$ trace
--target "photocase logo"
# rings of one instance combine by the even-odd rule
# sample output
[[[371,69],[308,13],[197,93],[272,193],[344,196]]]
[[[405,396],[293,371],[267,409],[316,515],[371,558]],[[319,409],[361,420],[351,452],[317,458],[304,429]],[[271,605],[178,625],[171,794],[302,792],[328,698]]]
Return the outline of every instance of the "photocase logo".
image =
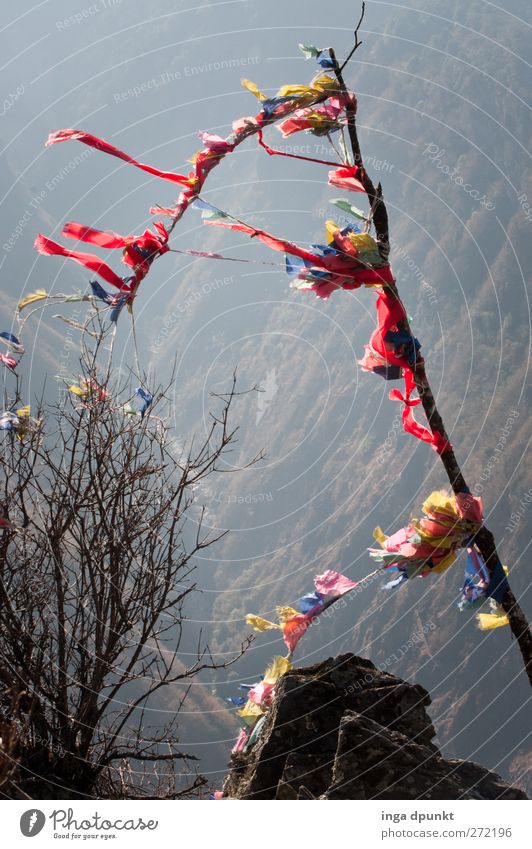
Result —
[[[257,404],[256,425],[258,425],[267,409],[270,403],[275,397],[278,391],[277,376],[277,370],[274,368],[267,373],[264,389],[259,392],[258,397]]]
[[[30,809],[22,814],[20,821],[20,829],[23,835],[27,837],[33,837],[40,833],[44,826],[46,821],[45,813],[37,809]]]

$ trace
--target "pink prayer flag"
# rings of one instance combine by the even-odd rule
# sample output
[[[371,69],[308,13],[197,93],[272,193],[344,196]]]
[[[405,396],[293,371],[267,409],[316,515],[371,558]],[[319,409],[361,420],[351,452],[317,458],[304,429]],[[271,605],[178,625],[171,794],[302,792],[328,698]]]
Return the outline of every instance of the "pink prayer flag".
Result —
[[[468,493],[458,493],[456,496],[456,501],[459,514],[462,519],[469,521],[475,524],[482,524],[483,520],[483,516],[482,501],[480,497],[476,497]]]
[[[243,132],[247,130],[249,126],[258,127],[262,124],[258,119],[258,117],[251,116],[247,116],[236,120],[232,124],[232,128],[236,135]]]
[[[199,131],[198,135],[207,149],[216,154],[224,155],[233,151],[235,144],[228,141],[217,135],[202,131]]]
[[[237,753],[241,752],[246,744],[248,736],[248,733],[246,729],[241,729],[241,730],[233,748],[231,751],[233,753]],[[215,798],[221,798],[221,795],[217,796],[215,792],[214,794]],[[218,793],[221,791],[217,791]]]
[[[0,354],[0,362],[4,364],[8,368],[13,370],[16,366],[17,365],[17,361],[12,357],[8,356],[9,355]]]
[[[397,531],[385,540],[384,545],[385,550],[392,552],[398,552],[401,546],[408,543],[412,536],[416,534],[416,529],[411,525],[409,525]]]
[[[273,684],[266,683],[262,681],[254,686],[248,693],[248,697],[250,701],[258,705],[264,704],[268,702],[275,685]]]

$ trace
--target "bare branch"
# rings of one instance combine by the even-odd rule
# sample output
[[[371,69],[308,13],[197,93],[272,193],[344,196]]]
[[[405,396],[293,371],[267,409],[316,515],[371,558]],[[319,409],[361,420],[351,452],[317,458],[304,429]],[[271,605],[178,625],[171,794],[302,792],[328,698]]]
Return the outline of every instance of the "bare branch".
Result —
[[[351,51],[345,60],[340,67],[340,72],[342,72],[345,67],[348,63],[354,54],[357,49],[361,46],[363,42],[358,40],[358,33],[364,17],[365,13],[365,2],[362,2],[361,13],[360,18],[354,32],[355,39],[355,43]]]

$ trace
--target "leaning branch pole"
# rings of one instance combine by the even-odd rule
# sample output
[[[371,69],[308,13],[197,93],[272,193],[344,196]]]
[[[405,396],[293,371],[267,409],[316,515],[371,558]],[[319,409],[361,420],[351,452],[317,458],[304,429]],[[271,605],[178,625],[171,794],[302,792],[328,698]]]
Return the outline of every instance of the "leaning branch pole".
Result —
[[[355,164],[360,168],[359,177],[367,194],[370,207],[373,211],[373,217],[380,254],[386,260],[390,253],[388,213],[383,198],[380,182],[376,188],[364,167],[356,126],[356,105],[347,98],[346,114],[348,134]],[[453,449],[450,445],[443,421],[438,409],[427,377],[423,358],[419,356],[413,369],[416,386],[431,432],[440,434],[450,446],[440,456],[454,493],[470,492]],[[509,585],[502,600],[502,606],[508,618],[511,631],[518,643],[523,659],[526,672],[532,687],[532,636],[528,622]],[[475,542],[484,560],[490,576],[493,576],[496,564],[499,560],[493,533],[483,524],[475,534]],[[343,93],[348,94],[342,72],[348,60],[340,66],[336,58],[334,50],[330,49],[330,56],[334,63],[334,72]],[[348,58],[352,56],[357,48],[362,43],[358,41],[358,32],[363,16],[364,8],[355,33],[355,45]],[[395,297],[400,300],[399,293],[395,284],[388,287]],[[401,328],[412,335],[408,321],[405,319]]]

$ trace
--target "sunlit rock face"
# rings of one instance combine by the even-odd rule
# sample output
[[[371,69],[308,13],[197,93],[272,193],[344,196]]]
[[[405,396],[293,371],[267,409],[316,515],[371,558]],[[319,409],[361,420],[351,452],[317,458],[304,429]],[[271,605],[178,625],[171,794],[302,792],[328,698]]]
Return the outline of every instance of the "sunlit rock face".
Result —
[[[504,782],[498,775],[472,762],[444,759],[433,742],[436,732],[426,711],[431,699],[424,688],[379,670],[369,661],[351,654],[344,654],[310,667],[292,670],[280,679],[275,698],[257,743],[249,753],[232,755],[231,769],[224,786],[224,798],[255,799],[460,799],[526,799],[524,792]]]

